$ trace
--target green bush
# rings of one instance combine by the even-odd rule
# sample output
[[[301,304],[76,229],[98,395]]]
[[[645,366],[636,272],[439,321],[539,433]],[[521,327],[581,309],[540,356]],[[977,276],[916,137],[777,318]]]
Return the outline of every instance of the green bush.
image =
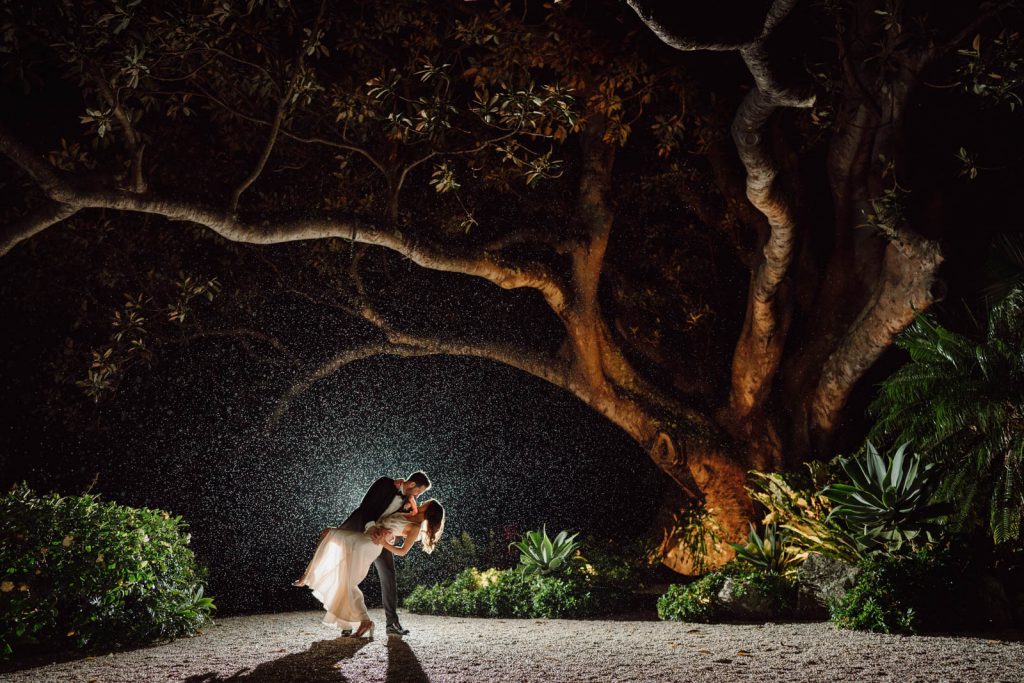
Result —
[[[558,575],[531,574],[517,570],[499,570],[494,568],[482,571],[470,566],[452,581],[426,586],[418,586],[405,600],[405,606],[410,612],[455,616],[539,618],[565,618],[590,616],[614,609],[619,604],[617,592],[600,590],[585,571],[564,572]]]
[[[673,584],[659,599],[657,605],[659,617],[664,620],[710,623],[768,616],[776,618],[790,616],[794,613],[796,598],[796,585],[791,579],[773,572],[751,571],[734,562],[687,585]],[[734,582],[733,594],[736,602],[730,605],[724,604],[718,596],[729,579]],[[741,607],[744,602],[758,606],[758,612],[763,610],[767,614],[749,613]]]
[[[718,613],[717,595],[726,581],[727,575],[721,572],[713,572],[687,585],[675,584],[670,585],[667,592],[658,599],[657,608],[659,618],[666,620],[709,623],[716,620]]]
[[[412,612],[456,616],[540,618],[565,618],[591,616],[616,611],[629,604],[633,590],[641,585],[644,575],[650,568],[650,550],[644,542],[638,541],[625,546],[614,542],[588,541],[586,557],[578,552],[572,538],[548,539],[551,549],[544,544],[545,532],[532,532],[523,539],[534,544],[540,560],[557,556],[557,546],[562,545],[571,549],[561,553],[563,561],[554,566],[547,564],[548,571],[526,570],[527,565],[537,564],[532,558],[515,569],[492,568],[482,571],[470,565],[452,578],[416,586],[405,599],[404,606]]]
[[[602,541],[592,538],[587,538],[585,544],[586,551],[581,553],[583,564],[575,569],[590,575],[595,586],[626,591],[631,591],[642,587],[646,578],[659,563],[656,544],[648,539],[638,539],[624,544],[618,540],[608,540]]]
[[[924,630],[934,631],[957,630],[1008,626],[1013,618],[1012,598],[982,559],[964,549],[955,553],[949,550],[930,550],[903,557],[879,555],[870,557],[859,563],[861,571],[854,586],[839,600],[830,605],[831,621],[842,628],[889,633],[914,633]]]
[[[182,519],[162,511],[100,502],[96,496],[38,495],[22,483],[0,497],[0,646],[4,657],[44,647],[48,649],[130,644],[194,634],[211,619],[212,599],[203,596],[203,573],[196,563]]]

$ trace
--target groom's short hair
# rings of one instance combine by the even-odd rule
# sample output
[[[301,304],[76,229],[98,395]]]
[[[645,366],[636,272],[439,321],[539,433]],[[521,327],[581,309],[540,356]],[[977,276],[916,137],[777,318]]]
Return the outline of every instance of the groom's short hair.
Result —
[[[427,490],[431,488],[431,483],[425,472],[422,471],[418,471],[411,474],[406,480],[412,482],[418,486],[423,487]]]

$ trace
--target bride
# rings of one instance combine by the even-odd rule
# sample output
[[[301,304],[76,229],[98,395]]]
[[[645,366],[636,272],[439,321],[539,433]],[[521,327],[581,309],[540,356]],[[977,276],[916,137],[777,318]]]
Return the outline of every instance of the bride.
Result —
[[[353,637],[373,637],[374,623],[369,618],[362,593],[358,585],[366,576],[371,565],[384,548],[398,556],[405,556],[417,541],[421,541],[424,553],[432,553],[443,531],[445,512],[439,501],[432,499],[421,504],[415,514],[397,512],[381,519],[377,524],[388,532],[382,538],[382,544],[375,543],[370,534],[376,529],[372,526],[364,533],[334,528],[325,530],[313,557],[302,576],[293,585],[310,587],[315,597],[322,602],[327,612],[322,623],[348,629],[359,623]],[[400,548],[394,544],[400,536],[404,542]]]

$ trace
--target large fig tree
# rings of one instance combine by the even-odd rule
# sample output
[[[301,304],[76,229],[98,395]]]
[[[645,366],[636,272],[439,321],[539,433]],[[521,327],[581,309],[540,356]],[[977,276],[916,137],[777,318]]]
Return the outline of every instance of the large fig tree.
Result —
[[[84,249],[115,250],[123,239],[153,255],[142,282],[173,281],[160,302],[143,290],[116,311],[109,343],[91,350],[77,384],[94,401],[113,391],[132,364],[183,336],[163,329],[191,321],[196,301],[217,296],[200,334],[239,340],[292,372],[292,383],[267,419],[272,427],[313,384],[352,363],[373,356],[461,355],[504,363],[570,392],[630,435],[680,488],[674,506],[700,504],[728,539],[742,538],[753,510],[744,488],[748,468],[775,468],[831,449],[852,394],[904,326],[942,295],[944,221],[915,208],[921,183],[907,159],[907,108],[928,82],[953,81],[1004,106],[1018,96],[1012,4],[965,2],[949,8],[905,0],[805,2],[772,0],[689,3],[629,0],[630,9],[605,2],[274,1],[1,0],[0,55],[8,105],[0,115],[3,191],[0,254],[27,249],[43,230],[72,230]],[[253,323],[260,308],[291,299],[361,328],[324,355]],[[665,563],[679,570],[693,568],[692,535],[665,534]],[[169,275],[168,238],[200,246]],[[273,274],[274,287],[253,284],[255,272]],[[203,264],[204,245],[221,256]],[[474,302],[461,311],[452,294]],[[997,43],[1002,59],[986,63]],[[430,308],[431,291],[445,304]]]

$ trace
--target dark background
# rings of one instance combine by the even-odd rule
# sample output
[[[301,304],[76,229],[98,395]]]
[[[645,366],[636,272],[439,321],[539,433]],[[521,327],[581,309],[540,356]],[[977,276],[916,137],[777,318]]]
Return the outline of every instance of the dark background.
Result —
[[[258,290],[245,324],[286,338],[315,360],[365,340],[367,331],[314,308],[286,302],[256,252],[298,277],[286,264],[303,258],[303,244],[245,250],[184,224],[154,226],[141,216],[120,216],[101,226],[99,212],[86,212],[71,223],[38,235],[0,259],[0,487],[23,480],[40,490],[78,493],[90,486],[111,501],[164,508],[187,518],[221,612],[317,606],[313,598],[287,586],[311,555],[320,528],[341,522],[376,476],[426,469],[448,511],[448,538],[467,532],[482,542],[488,529],[567,528],[624,542],[647,533],[668,486],[642,450],[621,431],[561,390],[507,367],[477,360],[451,358],[377,359],[357,362],[305,394],[270,435],[263,435],[266,416],[296,376],[251,357],[235,341],[209,340],[160,348],[153,368],[132,368],[114,396],[94,406],[67,380],[66,358],[103,344],[110,332],[109,315],[123,303],[123,292],[149,291],[147,271],[172,275],[179,269],[222,280],[225,293]],[[942,241],[947,299],[931,310],[950,327],[971,331],[983,311],[979,296],[994,235],[1019,233],[1019,167],[1024,155],[1018,113],[994,107],[946,86],[921,88],[907,109],[907,176],[914,178],[910,223]],[[689,221],[682,198],[634,182],[651,168],[652,146],[639,128],[616,164],[617,214],[603,291],[620,282],[627,291],[658,290],[664,318],[680,315],[678,291],[665,279],[669,266],[683,266],[685,293],[713,304],[715,322],[690,342],[669,347],[671,360],[695,369],[719,397],[727,390],[729,363],[746,305],[747,273],[716,229]],[[460,330],[470,339],[499,339],[556,348],[561,336],[556,319],[529,293],[500,291],[471,277],[424,272],[395,255],[383,254],[366,281],[392,319],[424,331]],[[53,67],[45,65],[28,93],[18,81],[0,81],[0,112],[37,150],[55,149],[57,139],[81,135],[82,93]],[[827,253],[833,208],[823,169],[824,145],[792,145],[787,166],[805,189],[794,199],[811,248]],[[642,29],[665,62],[686,61],[697,101],[724,97],[722,133],[750,78],[736,54],[685,54],[672,51]],[[863,411],[879,381],[903,360],[902,352],[890,350],[854,392],[840,447],[859,445],[868,424]],[[829,60],[835,47],[829,33],[810,25],[804,37],[791,43],[802,51],[801,72]],[[961,145],[977,154],[986,168],[976,182],[965,179],[955,153]],[[622,32],[641,28],[635,15],[621,7],[624,24],[598,11],[589,17],[600,28]],[[0,180],[2,196],[20,199],[21,185],[9,164]],[[221,164],[210,162],[218,177],[198,175],[187,184],[192,192],[224,180]],[[790,117],[782,116],[776,131],[790,143],[801,140]],[[233,308],[214,301],[209,317],[230,325]],[[492,213],[508,212],[507,223],[527,222],[507,205],[497,204]],[[698,155],[688,155],[685,164],[702,164]],[[659,368],[642,368],[657,382]],[[789,337],[800,339],[798,319]],[[401,562],[431,561],[415,555]]]
[[[44,347],[25,342],[65,333],[58,324],[46,331],[13,325],[7,328],[8,351],[3,378],[2,486],[24,479],[41,491],[82,492],[96,476],[94,491],[120,503],[164,508],[190,521],[193,548],[210,570],[208,593],[215,595],[221,613],[319,606],[307,592],[288,587],[311,556],[320,528],[340,523],[378,475],[404,476],[422,467],[435,483],[427,496],[441,499],[448,512],[446,534],[450,540],[465,531],[483,546],[490,528],[500,535],[546,525],[553,530],[565,528],[624,542],[647,533],[661,497],[665,478],[626,435],[563,391],[519,372],[484,361],[447,358],[402,359],[382,358],[359,362],[320,384],[301,399],[272,434],[263,435],[266,412],[283,390],[264,365],[252,362],[231,345],[212,341],[163,355],[158,366],[129,383],[103,415],[103,428],[75,433],[49,428],[24,386],[10,375],[12,367],[33,368],[33,351]],[[438,558],[415,553],[398,563],[428,563]],[[377,600],[375,572],[365,587],[369,601]],[[5,305],[4,320],[17,314]]]

